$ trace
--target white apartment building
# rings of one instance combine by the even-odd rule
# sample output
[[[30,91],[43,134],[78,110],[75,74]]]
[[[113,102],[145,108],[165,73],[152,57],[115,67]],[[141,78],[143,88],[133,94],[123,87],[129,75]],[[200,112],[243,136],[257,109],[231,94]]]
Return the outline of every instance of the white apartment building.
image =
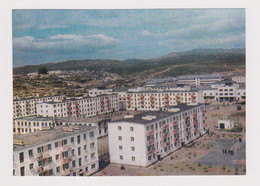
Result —
[[[33,116],[35,117],[25,117],[16,119],[12,122],[14,122],[13,131],[14,134],[27,134],[33,132],[35,132],[41,130],[48,130],[53,127],[55,126],[55,120],[54,122],[53,118],[41,118],[37,117]]]
[[[55,119],[56,125],[71,126],[77,125],[82,126],[94,126],[98,128],[97,131],[98,138],[105,136],[107,136],[108,132],[108,122],[112,119],[102,118],[93,117],[89,118],[81,118],[69,117],[65,117],[63,118],[57,118]]]
[[[222,102],[223,101],[227,101],[231,102],[235,101],[242,102],[246,100],[246,89],[242,87],[238,87],[240,86],[237,84],[228,86],[228,85],[213,86],[217,88],[212,88],[204,90],[203,89],[203,94],[204,100],[214,100]]]
[[[20,117],[33,116],[37,114],[36,108],[36,104],[39,103],[53,101],[59,101],[64,99],[64,97],[62,96],[53,96],[49,97],[43,97],[28,99],[14,100],[13,103],[13,118],[15,119]]]
[[[88,97],[80,99],[74,99],[66,100],[62,102],[53,102],[41,103],[36,105],[37,111],[37,116],[44,117],[90,117],[119,110],[118,98],[117,94],[106,94],[102,95],[98,95],[95,97]]]
[[[240,84],[244,84],[245,86],[246,82],[246,76],[244,75],[234,75],[236,76],[232,76],[232,81]]]
[[[189,91],[150,91],[132,92],[128,92],[127,97],[126,109],[129,110],[152,110],[154,111],[159,110],[164,107],[174,106],[178,104],[183,103],[190,105],[196,105],[203,102],[202,91],[191,90]]]
[[[13,154],[13,175],[16,176],[79,176],[90,175],[99,169],[97,146],[97,127],[89,126],[72,126],[68,127],[60,126],[48,131],[39,131],[24,135],[19,135],[14,137]]]
[[[179,111],[175,112],[151,111],[133,116],[128,116],[122,119],[116,120],[108,123],[109,137],[109,145],[110,161],[111,163],[141,166],[148,166],[156,162],[176,150],[198,138],[202,135],[206,133],[207,129],[206,118],[205,114],[206,112],[204,104],[200,104],[196,106],[179,105]]]
[[[205,85],[212,84],[216,82],[224,80],[222,79],[224,78],[220,75],[217,75],[210,74],[206,75],[199,75],[183,76],[178,76],[177,79],[177,85]]]
[[[192,88],[190,86],[178,87],[174,86],[176,85],[168,84],[151,84],[149,85],[145,85],[145,87],[149,90],[159,90],[174,91],[188,91]]]
[[[90,90],[89,91],[89,96],[92,97],[96,97],[98,95],[110,93],[112,92],[112,89],[92,89]]]

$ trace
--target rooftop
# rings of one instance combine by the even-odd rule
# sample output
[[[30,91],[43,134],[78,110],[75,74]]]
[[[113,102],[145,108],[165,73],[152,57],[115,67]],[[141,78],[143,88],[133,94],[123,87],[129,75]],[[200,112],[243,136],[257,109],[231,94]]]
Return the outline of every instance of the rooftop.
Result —
[[[56,95],[52,96],[48,96],[38,97],[29,98],[21,99],[13,100],[14,102],[19,101],[23,101],[36,99],[49,98],[60,96],[64,96],[62,95]]]
[[[97,127],[91,126],[79,126],[79,130],[75,130],[71,132],[67,131],[63,131],[63,126],[58,126],[54,128],[55,129],[41,131],[37,131],[32,133],[19,135],[13,137],[13,140],[22,140],[24,144],[25,145],[13,145],[13,150],[19,150],[32,146],[39,145],[46,142],[61,138],[73,135],[96,128]]]
[[[98,122],[106,120],[110,120],[111,119],[103,118],[91,117],[87,118],[83,118],[67,117],[64,117],[60,118],[56,118],[57,123],[58,122],[62,121],[63,122],[85,122],[89,123],[94,122]]]
[[[203,105],[205,104],[199,104],[195,106],[188,105],[184,104],[180,104],[176,106],[172,106],[171,108],[178,108],[181,110],[176,112],[158,111],[150,111],[144,112],[140,114],[134,115],[134,117],[132,118],[124,118],[116,120],[115,120],[112,122],[109,123],[118,122],[128,122],[142,124],[148,124],[152,122],[157,121],[159,120],[182,112],[199,106]],[[147,116],[156,116],[156,119],[150,120],[145,120],[141,118]]]
[[[17,119],[14,120],[18,120],[31,121],[51,121],[54,119],[50,117],[41,117],[31,116],[29,117],[25,117]]]

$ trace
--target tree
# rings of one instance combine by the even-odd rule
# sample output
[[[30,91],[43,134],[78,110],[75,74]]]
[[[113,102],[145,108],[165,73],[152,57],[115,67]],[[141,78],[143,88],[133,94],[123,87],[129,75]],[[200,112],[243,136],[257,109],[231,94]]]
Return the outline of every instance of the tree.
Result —
[[[38,74],[48,74],[48,70],[45,68],[43,67],[38,70]]]

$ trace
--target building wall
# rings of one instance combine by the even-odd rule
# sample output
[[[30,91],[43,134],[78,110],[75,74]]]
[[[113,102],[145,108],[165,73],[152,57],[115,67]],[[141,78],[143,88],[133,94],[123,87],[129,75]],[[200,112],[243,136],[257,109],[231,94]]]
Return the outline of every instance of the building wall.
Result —
[[[13,101],[13,118],[15,119],[20,117],[33,116],[37,114],[36,111],[37,111],[36,106],[37,103],[52,101],[62,100],[65,98],[62,96],[52,96],[54,97],[49,97],[37,98],[22,100]]]
[[[133,165],[144,166],[148,166],[155,162],[160,158],[164,157],[168,155],[172,152],[182,147],[182,144],[187,144],[194,140],[198,138],[202,135],[206,133],[207,126],[206,121],[206,115],[205,105],[198,105],[200,106],[195,106],[191,109],[180,112],[174,113],[172,115],[156,121],[151,120],[149,123],[145,124],[129,122],[125,121],[119,122],[110,122],[108,126],[109,132],[109,142],[110,162],[113,163]],[[139,155],[137,159],[135,159],[139,162],[131,161],[132,154],[129,150],[132,145],[136,145],[135,153]],[[132,136],[139,136],[137,144],[133,144],[128,138]],[[119,145],[122,145],[123,149],[121,150],[119,149]],[[130,131],[131,125],[134,129],[134,131]],[[119,140],[119,136],[122,136],[122,140]],[[118,126],[121,126],[121,130],[118,129]],[[120,155],[124,157],[120,160]]]
[[[14,150],[13,159],[13,175],[17,176],[21,176],[21,167],[24,167],[25,172],[24,176],[39,176],[41,173],[47,175],[59,176],[66,175],[75,175],[79,176],[81,168],[84,175],[89,175],[97,171],[99,167],[98,163],[97,140],[97,131],[95,128],[94,130],[86,131],[79,134],[73,134],[70,136],[65,137],[56,139],[51,141],[29,147],[26,147],[20,150]],[[24,153],[24,161],[20,162],[19,153]],[[37,147],[43,147],[43,152],[37,153]],[[45,165],[39,166],[38,162],[44,159]],[[68,157],[62,157],[62,152],[68,152]],[[69,169],[64,169],[63,165],[67,163],[69,164]],[[89,133],[93,131],[95,136],[90,138]],[[67,140],[67,145],[62,145],[62,140]],[[79,144],[77,142],[77,136],[80,136],[81,140]],[[33,150],[33,155],[29,157],[29,150]],[[94,147],[90,148],[90,143],[94,143]],[[60,166],[60,173],[55,169]],[[54,147],[56,142],[58,142],[58,147]],[[48,150],[48,145],[51,144],[51,149]],[[81,148],[79,156],[78,150],[79,146]],[[79,158],[81,158],[81,167],[79,164]],[[33,168],[30,170],[30,164],[33,164]],[[47,161],[48,157],[52,159],[52,161]],[[75,160],[75,165],[73,168],[72,163]],[[82,136],[86,133],[86,139]],[[74,138],[74,142],[71,142],[71,138]],[[91,157],[91,153],[95,153],[93,157]],[[50,174],[49,170],[52,170],[53,174]],[[56,161],[56,154],[59,157]],[[91,167],[94,163],[96,167]],[[86,150],[83,149],[86,144]],[[72,152],[74,148],[74,154]]]

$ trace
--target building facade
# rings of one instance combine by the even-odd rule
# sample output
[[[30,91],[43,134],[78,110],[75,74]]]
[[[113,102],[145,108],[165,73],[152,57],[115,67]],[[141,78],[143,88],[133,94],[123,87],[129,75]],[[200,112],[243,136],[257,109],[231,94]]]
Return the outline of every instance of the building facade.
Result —
[[[190,90],[191,91],[154,91],[132,92],[128,92],[127,97],[126,110],[152,110],[154,111],[159,110],[164,107],[175,106],[178,104],[183,103],[189,105],[196,105],[203,102],[202,92],[198,91],[194,91]]]
[[[98,170],[99,166],[98,162],[97,141],[97,127],[85,126],[78,126],[68,127],[61,126],[45,131],[39,131],[24,135],[19,135],[14,137],[13,156],[13,175],[16,176],[79,176],[90,175]]]
[[[117,94],[106,94],[102,95],[98,95],[95,97],[88,97],[80,99],[76,99],[66,100],[62,102],[51,102],[41,103],[36,105],[37,111],[37,116],[44,117],[81,117],[85,118],[86,117],[90,117],[119,110],[119,107],[118,98]]]
[[[62,96],[54,96],[50,97],[34,98],[30,99],[14,100],[13,103],[13,117],[14,119],[22,117],[33,116],[35,116],[37,113],[36,104],[39,103],[53,101],[59,101],[64,99],[64,97]]]
[[[205,104],[200,104],[196,106],[179,105],[179,111],[175,112],[151,111],[133,116],[127,116],[123,119],[118,120],[108,123],[109,135],[109,145],[110,161],[111,163],[132,165],[139,166],[148,166],[156,162],[176,150],[198,138],[202,135],[206,133],[207,129]]]

